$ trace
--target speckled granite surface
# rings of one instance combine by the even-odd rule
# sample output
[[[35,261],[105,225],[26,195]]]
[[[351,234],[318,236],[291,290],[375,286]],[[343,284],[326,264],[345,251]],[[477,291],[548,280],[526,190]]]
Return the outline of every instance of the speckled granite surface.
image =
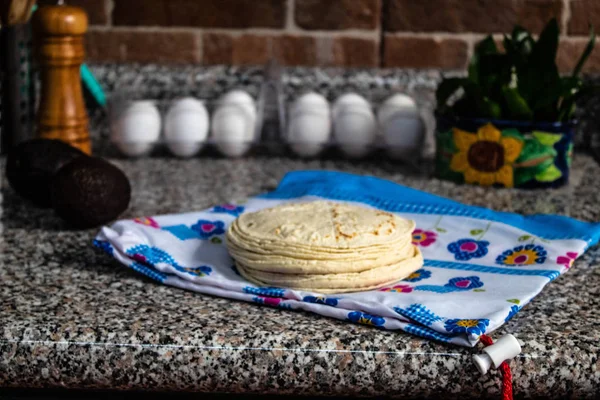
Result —
[[[400,333],[380,331],[298,312],[288,312],[195,294],[155,284],[126,269],[90,246],[95,231],[70,231],[48,210],[36,209],[16,197],[12,191],[4,186],[0,299],[0,386],[91,388],[317,394],[399,395],[403,397],[436,395],[460,398],[497,397],[499,389],[497,374],[480,377],[470,359],[473,349],[445,346]],[[427,167],[415,172],[389,163],[330,161],[303,161],[275,158],[256,158],[232,161],[209,158],[181,161],[172,159],[114,160],[130,176],[134,189],[133,202],[125,217],[200,209],[225,200],[239,200],[274,186],[286,170],[321,168],[372,174],[469,203],[525,213],[554,212],[589,220],[600,220],[598,183],[600,168],[587,156],[576,157],[572,185],[556,191],[529,192],[463,187],[429,178]],[[553,283],[494,336],[511,332],[524,342],[524,354],[513,363],[515,391],[520,396],[589,397],[600,396],[600,272],[597,249],[591,249],[570,272]]]
[[[402,333],[382,331],[304,313],[284,311],[191,293],[156,284],[128,270],[90,246],[96,230],[71,231],[49,210],[38,210],[15,196],[3,180],[2,186],[0,253],[0,387],[34,387],[295,394],[357,395],[456,398],[499,398],[499,375],[480,376],[469,358],[474,350],[435,343]],[[205,156],[186,161],[164,158],[133,160],[111,159],[127,173],[134,187],[132,203],[124,218],[196,210],[224,201],[237,201],[274,187],[286,171],[302,169],[331,169],[374,175],[468,203],[523,213],[559,213],[590,221],[600,221],[600,167],[587,155],[576,156],[570,186],[554,191],[518,191],[459,186],[431,178],[431,166],[403,167],[386,161],[300,160],[256,156],[236,161]],[[555,281],[493,336],[511,332],[524,343],[523,354],[512,364],[516,397],[597,398],[600,394],[600,250],[594,247],[565,275]],[[158,69],[139,78],[132,69],[96,68],[103,82],[144,92],[147,97],[172,98],[186,91],[170,92],[165,88],[201,80],[194,92],[218,93],[214,85],[224,88],[240,85],[252,89],[256,82],[249,75],[188,72],[163,77]],[[423,105],[432,94],[427,75],[396,72],[385,76],[355,75],[337,81],[317,73],[289,77],[291,90],[302,90],[310,84],[325,88],[331,96],[348,87],[380,93],[402,85],[410,87]],[[112,154],[103,144],[107,126],[98,114],[93,125],[98,150]]]

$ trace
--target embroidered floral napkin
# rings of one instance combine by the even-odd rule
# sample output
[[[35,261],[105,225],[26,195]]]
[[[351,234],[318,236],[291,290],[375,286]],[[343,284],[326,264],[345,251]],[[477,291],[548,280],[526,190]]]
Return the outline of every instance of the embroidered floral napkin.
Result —
[[[600,239],[600,224],[591,224],[560,216],[544,215],[523,216],[466,205],[376,178],[326,171],[304,171],[287,174],[275,191],[253,198],[243,205],[220,205],[198,212],[124,220],[102,229],[93,243],[128,267],[161,283],[205,294],[252,302],[285,309],[302,309],[326,316],[385,329],[401,330],[430,339],[468,346],[475,346],[481,334],[493,331],[511,318],[549,283],[571,267],[575,259]],[[271,287],[258,287],[246,281],[237,273],[224,242],[224,234],[227,227],[238,215],[288,202],[305,202],[324,198],[338,201],[353,202],[397,213],[406,218],[416,220],[417,228],[413,233],[413,243],[421,247],[425,261],[424,267],[396,284],[372,291],[326,296],[315,293]]]

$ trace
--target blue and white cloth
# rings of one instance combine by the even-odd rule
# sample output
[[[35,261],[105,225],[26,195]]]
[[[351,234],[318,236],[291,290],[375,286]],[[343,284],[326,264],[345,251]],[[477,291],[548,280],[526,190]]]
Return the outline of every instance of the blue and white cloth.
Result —
[[[544,215],[523,216],[466,205],[377,178],[325,171],[303,171],[287,174],[275,191],[251,199],[244,205],[223,204],[200,212],[123,220],[101,230],[94,243],[128,267],[161,283],[201,293],[293,310],[300,309],[335,318],[391,330],[402,330],[425,338],[467,346],[475,346],[481,334],[493,331],[511,318],[550,282],[569,269],[577,257],[600,239],[600,224],[591,224],[560,216]],[[338,295],[328,295],[271,287],[259,287],[248,282],[238,274],[224,242],[224,235],[228,225],[241,213],[254,211],[284,203],[313,201],[323,199],[356,203],[396,213],[405,218],[415,220],[417,227],[413,234],[413,243],[421,248],[425,260],[424,267],[403,280],[378,290]]]

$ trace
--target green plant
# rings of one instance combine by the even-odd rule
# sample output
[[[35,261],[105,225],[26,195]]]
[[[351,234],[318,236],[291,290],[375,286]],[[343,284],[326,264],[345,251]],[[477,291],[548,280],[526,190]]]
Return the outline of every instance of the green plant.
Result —
[[[493,38],[489,36],[477,45],[468,68],[468,76],[464,78],[446,78],[440,83],[436,94],[439,113],[443,115],[529,121],[568,121],[572,119],[577,99],[592,89],[580,79],[581,69],[594,48],[596,35],[590,26],[590,39],[571,76],[560,77],[556,63],[556,57],[559,40],[559,29],[557,21],[553,19],[546,26],[536,41],[529,32],[517,25],[511,35],[505,35],[503,40],[504,52],[499,51]]]

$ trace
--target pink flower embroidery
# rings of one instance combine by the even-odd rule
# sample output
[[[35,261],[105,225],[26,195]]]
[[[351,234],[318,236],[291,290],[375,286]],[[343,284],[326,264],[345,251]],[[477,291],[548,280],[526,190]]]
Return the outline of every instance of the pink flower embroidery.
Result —
[[[434,243],[437,239],[437,233],[429,231],[424,231],[420,229],[415,229],[412,234],[412,244],[424,247],[426,247]]]
[[[253,300],[258,303],[268,305],[273,307],[277,307],[283,300],[283,299],[277,297],[259,296],[253,299]]]
[[[139,224],[140,224],[154,228],[160,228],[159,224],[152,218],[150,217],[138,217],[140,218],[135,218],[133,221]]]
[[[559,264],[564,265],[567,269],[571,267],[573,264],[578,255],[578,253],[572,252],[567,252],[565,256],[560,256],[558,257],[556,262]]]
[[[403,285],[396,285],[392,287],[389,287],[380,289],[380,291],[391,292],[405,293],[409,293],[413,291],[413,287],[409,285],[405,285],[401,284]]]

